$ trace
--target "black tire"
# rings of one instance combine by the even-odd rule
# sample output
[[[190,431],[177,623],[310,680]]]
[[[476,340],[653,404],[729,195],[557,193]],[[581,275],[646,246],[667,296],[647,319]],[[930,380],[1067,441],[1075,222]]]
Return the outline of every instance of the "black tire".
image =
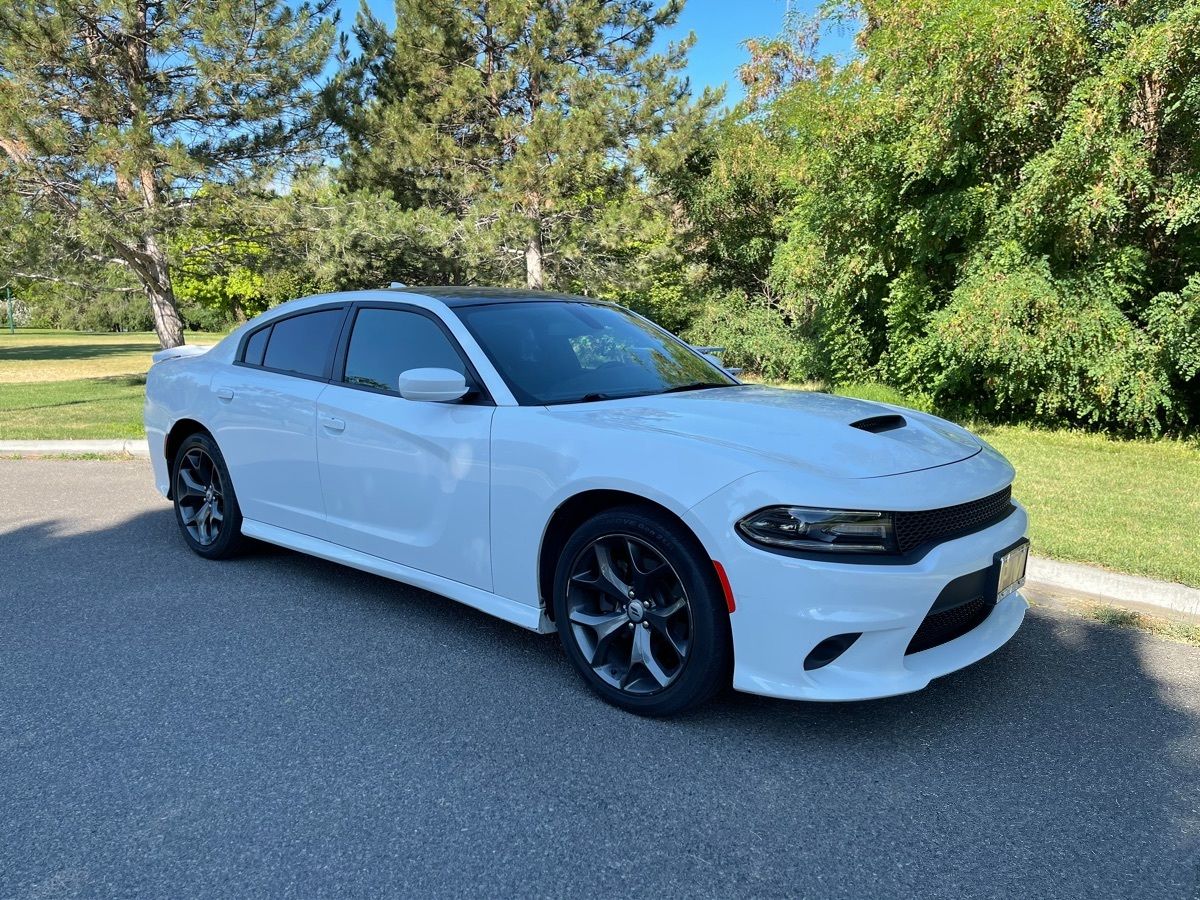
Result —
[[[604,700],[627,711],[646,716],[669,716],[700,706],[731,680],[732,645],[727,605],[711,561],[695,537],[680,522],[654,508],[630,506],[606,511],[585,522],[569,539],[558,562],[554,579],[553,607],[557,630],[573,667]],[[627,589],[628,601],[622,606],[620,589]],[[645,597],[639,596],[633,586],[635,578]],[[603,577],[602,569],[616,574],[616,578]]]
[[[172,466],[172,495],[177,523],[185,541],[193,552],[207,559],[224,559],[236,555],[246,542],[241,533],[242,517],[227,466],[215,441],[207,433],[195,433],[184,440],[177,451]]]

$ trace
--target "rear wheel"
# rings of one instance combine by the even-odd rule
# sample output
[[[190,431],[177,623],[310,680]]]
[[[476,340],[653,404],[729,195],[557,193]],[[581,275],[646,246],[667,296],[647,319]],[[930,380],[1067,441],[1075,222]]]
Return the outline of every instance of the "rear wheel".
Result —
[[[644,715],[670,715],[702,704],[728,681],[731,658],[729,623],[724,600],[711,563],[691,534],[671,518],[652,509],[628,508],[604,512],[581,526],[565,546],[555,577],[554,609],[556,625],[572,664],[599,695],[616,706]]]
[[[172,490],[177,522],[188,546],[199,555],[209,559],[221,559],[234,555],[244,542],[241,533],[242,518],[226,465],[216,443],[207,434],[197,433],[186,438],[177,451],[173,467]]]

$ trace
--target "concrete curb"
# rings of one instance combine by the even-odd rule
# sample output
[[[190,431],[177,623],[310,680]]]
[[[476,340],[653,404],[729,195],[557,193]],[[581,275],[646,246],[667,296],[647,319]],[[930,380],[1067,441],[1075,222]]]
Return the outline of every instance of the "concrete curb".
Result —
[[[1032,557],[1028,561],[1027,578],[1031,589],[1084,595],[1084,599],[1133,608],[1139,611],[1188,617],[1200,620],[1200,590],[1175,583],[1159,581],[1139,576],[1118,573],[1092,566]],[[147,440],[104,440],[0,441],[0,455],[35,456],[65,454],[117,454],[149,458]]]
[[[147,440],[130,439],[126,440],[115,440],[18,440],[0,441],[0,455],[34,456],[68,454],[120,454],[148,458],[149,452]]]
[[[1200,617],[1200,590],[1175,583],[1160,581],[1138,576],[1114,572],[1088,565],[1030,557],[1027,568],[1027,580],[1031,587],[1085,594],[1097,600],[1112,604],[1133,607],[1139,610],[1182,615],[1189,617]]]

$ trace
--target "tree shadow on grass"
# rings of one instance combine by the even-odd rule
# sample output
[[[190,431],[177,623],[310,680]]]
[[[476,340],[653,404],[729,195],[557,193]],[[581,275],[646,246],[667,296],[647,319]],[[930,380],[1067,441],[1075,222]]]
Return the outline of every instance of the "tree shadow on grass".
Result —
[[[48,360],[61,361],[84,360],[126,353],[143,353],[148,356],[158,348],[151,342],[138,343],[105,341],[93,343],[75,342],[44,345],[7,346],[0,342],[0,361],[43,361]]]
[[[61,381],[0,383],[0,409],[11,411],[43,409],[109,401],[122,398],[121,391],[144,388],[146,381],[145,374],[127,374]]]
[[[231,563],[207,563],[186,551],[166,506],[126,519],[54,509],[47,520],[4,532],[6,575],[0,583],[0,799],[0,893],[199,895],[219,893],[389,893],[584,896],[661,892],[724,896],[1196,896],[1200,651],[1083,620],[1036,612],[1011,643],[988,659],[906,698],[842,705],[786,703],[729,692],[696,713],[668,721],[641,720],[600,703],[579,683],[553,637],[535,635],[426,592],[262,544]]]

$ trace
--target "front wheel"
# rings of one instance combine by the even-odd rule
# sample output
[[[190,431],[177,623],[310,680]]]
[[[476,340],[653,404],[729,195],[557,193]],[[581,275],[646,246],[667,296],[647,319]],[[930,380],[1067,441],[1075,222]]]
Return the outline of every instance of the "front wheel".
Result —
[[[172,492],[177,522],[187,544],[196,554],[209,559],[222,559],[234,555],[244,542],[241,533],[242,517],[225,462],[214,440],[205,433],[196,433],[185,439],[176,454],[173,469]]]
[[[728,681],[732,656],[728,612],[713,566],[694,537],[679,522],[653,509],[632,507],[604,512],[582,525],[566,544],[557,568],[553,598],[556,626],[572,664],[603,699],[626,710],[644,715],[670,715],[701,705]]]

